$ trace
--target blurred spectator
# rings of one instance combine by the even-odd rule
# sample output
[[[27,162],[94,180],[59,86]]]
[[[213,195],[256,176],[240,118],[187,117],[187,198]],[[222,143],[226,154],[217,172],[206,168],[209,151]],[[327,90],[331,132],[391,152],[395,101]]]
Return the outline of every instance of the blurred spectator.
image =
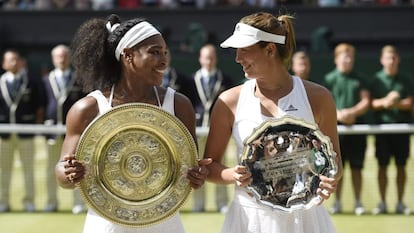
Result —
[[[20,0],[5,0],[5,2],[3,4],[3,9],[6,10],[14,10],[18,9],[19,1]]]
[[[8,0],[7,2],[6,0],[3,6],[3,9],[8,10],[31,10],[35,8],[35,6],[33,0]]]
[[[259,2],[258,6],[261,8],[273,8],[277,6],[277,0],[259,0]],[[286,3],[290,3],[290,1],[288,0],[286,0]]]
[[[158,6],[158,0],[140,0],[141,2],[141,6],[152,7],[154,7]]]
[[[56,45],[51,52],[51,56],[54,68],[47,76],[43,78],[47,100],[45,116],[45,125],[61,125],[66,123],[66,115],[70,108],[76,101],[85,96],[80,87],[76,82],[76,78],[70,66],[70,53],[69,48],[65,45]],[[58,210],[57,187],[56,179],[54,174],[55,166],[59,159],[61,149],[63,142],[64,135],[46,135],[48,162],[46,173],[47,185],[47,191],[48,197],[46,206],[44,210],[46,212],[55,212]],[[73,194],[74,202],[72,211],[76,214],[86,210],[83,200],[78,189],[75,189]]]
[[[336,67],[326,75],[324,81],[325,85],[331,92],[334,98],[337,110],[337,120],[339,125],[344,125],[363,124],[367,123],[365,116],[370,107],[370,97],[369,84],[367,79],[359,73],[354,70],[355,54],[355,49],[353,45],[346,43],[341,43],[334,49],[334,60]],[[365,213],[365,209],[361,201],[362,177],[362,169],[364,164],[367,141],[367,134],[347,134],[345,135],[339,135],[341,153],[343,166],[345,169],[345,163],[349,163],[351,170],[351,177],[355,200],[354,205],[354,214],[361,215]],[[334,204],[330,210],[332,214],[342,213],[342,186],[344,178],[337,183],[337,189],[335,193],[336,198]]]
[[[340,7],[342,3],[341,4],[341,0],[318,0],[318,6],[321,7]]]
[[[52,8],[52,5],[51,0],[36,0],[35,2],[35,6],[36,10],[48,10]]]
[[[77,10],[87,10],[91,8],[91,2],[88,0],[74,0],[74,8]]]
[[[196,113],[196,121],[198,127],[209,127],[210,112],[219,94],[223,91],[235,85],[230,77],[224,74],[217,66],[217,60],[216,48],[211,43],[206,45],[202,46],[199,52],[199,61],[201,68],[192,75],[192,90],[188,96],[192,102]],[[227,186],[223,185],[216,185],[215,196],[216,200],[215,201],[217,211],[223,212],[227,212],[228,196]],[[206,186],[204,186],[199,189],[194,191],[193,196],[194,197],[193,212],[201,212],[205,211]],[[198,138],[199,151],[201,155],[203,154],[207,136],[199,137]]]
[[[310,59],[308,55],[305,51],[298,51],[294,53],[292,57],[292,70],[293,74],[299,77],[304,80],[309,80],[309,76],[311,67]]]
[[[97,11],[102,10],[110,10],[114,8],[114,0],[90,0],[91,2],[91,7],[92,9]]]
[[[373,5],[375,4],[375,0],[345,0],[343,4],[344,5],[349,7],[350,6],[360,6],[369,5]]]
[[[35,0],[20,0],[19,7],[19,9],[24,10],[31,10],[35,9]]]
[[[179,5],[182,7],[194,7],[196,5],[195,1],[197,0],[177,0],[179,1]]]
[[[160,8],[167,9],[174,9],[178,7],[178,1],[174,0],[160,0],[159,4]]]
[[[389,6],[390,5],[396,5],[400,2],[397,0],[376,0],[376,3],[379,5]]]
[[[57,9],[61,9],[72,8],[73,4],[72,0],[51,0],[52,2],[52,8]]]
[[[195,7],[198,9],[204,9],[208,7],[212,7],[216,6],[217,2],[217,0],[195,0]]]
[[[411,123],[411,109],[413,104],[412,87],[412,81],[409,76],[403,74],[399,71],[400,57],[396,47],[391,45],[387,45],[382,48],[380,58],[380,62],[382,66],[382,70],[378,71],[374,76],[374,80],[372,86],[372,107],[374,111],[375,123],[379,124],[394,123]],[[373,214],[384,214],[388,212],[386,193],[388,185],[388,179],[387,168],[390,163],[391,157],[394,157],[397,170],[396,182],[397,190],[397,201],[395,212],[398,214],[404,214],[409,215],[411,211],[403,202],[406,180],[406,163],[410,153],[410,134],[406,133],[397,133],[391,134],[388,133],[384,134],[375,134],[375,153],[378,163],[378,182],[381,201],[376,208],[373,209]]]
[[[8,49],[3,55],[3,59],[2,66],[5,71],[0,78],[0,123],[21,124],[36,124],[42,121],[44,113],[44,100],[45,102],[43,87],[40,79],[36,79],[29,75],[26,62],[17,50]],[[35,164],[34,159],[34,132],[32,133],[4,133],[0,134],[0,157],[1,179],[1,185],[0,212],[7,212],[11,210],[9,199],[12,170],[14,166],[14,158],[15,152],[18,152],[23,171],[24,179],[25,195],[23,199],[23,210],[27,212],[35,212],[35,206],[34,200],[35,194],[34,171]]]
[[[227,4],[225,4],[231,6],[236,7],[241,6],[245,4],[245,1],[243,0],[227,0]]]
[[[314,0],[277,0],[277,5],[307,5],[305,4],[309,5],[312,4],[313,1],[316,1]],[[316,4],[317,3],[313,4],[316,5]]]
[[[130,9],[139,8],[140,6],[140,0],[119,0],[118,3],[117,7],[121,8],[122,9]]]

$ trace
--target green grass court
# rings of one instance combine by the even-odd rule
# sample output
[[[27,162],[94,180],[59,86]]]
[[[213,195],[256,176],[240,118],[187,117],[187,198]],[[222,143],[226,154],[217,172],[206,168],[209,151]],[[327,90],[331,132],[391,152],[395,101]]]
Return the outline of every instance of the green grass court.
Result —
[[[45,164],[44,141],[40,136],[37,140],[36,157],[36,202],[37,213],[23,213],[21,201],[24,195],[22,174],[18,160],[16,160],[12,183],[11,204],[13,212],[0,214],[0,233],[47,233],[51,232],[68,233],[81,233],[85,215],[74,215],[70,212],[72,204],[72,194],[70,190],[59,189],[60,205],[60,211],[56,213],[42,213],[46,200],[45,173]],[[370,137],[363,177],[364,179],[362,200],[368,213],[362,216],[354,216],[353,211],[353,197],[348,166],[345,168],[343,198],[343,205],[344,213],[339,215],[333,215],[332,218],[336,226],[338,233],[405,233],[414,232],[413,228],[414,215],[408,216],[393,214],[396,203],[395,172],[394,165],[389,167],[389,184],[387,196],[387,202],[390,214],[386,215],[375,216],[371,215],[370,210],[375,207],[379,200],[379,196],[376,178],[376,161],[373,155],[372,138]],[[191,196],[182,208],[181,216],[187,233],[219,233],[224,219],[224,215],[214,212],[213,184],[207,183],[207,213],[190,213],[192,203]],[[404,201],[410,208],[414,210],[414,154],[412,151],[407,168],[407,186]],[[323,204],[328,208],[332,205],[333,198]],[[414,145],[414,138],[410,144]],[[228,190],[232,190],[231,185]]]

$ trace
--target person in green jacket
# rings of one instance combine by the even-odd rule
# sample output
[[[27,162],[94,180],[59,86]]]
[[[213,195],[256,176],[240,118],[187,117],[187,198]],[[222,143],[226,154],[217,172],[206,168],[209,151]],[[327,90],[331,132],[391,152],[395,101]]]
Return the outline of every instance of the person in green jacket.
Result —
[[[402,74],[399,70],[400,56],[395,46],[387,45],[382,48],[380,62],[383,68],[375,74],[372,86],[372,107],[374,111],[375,123],[379,124],[394,123],[411,123],[411,110],[413,103],[412,88],[412,81],[409,76]],[[410,133],[388,133],[386,134],[377,134],[375,137],[375,153],[378,163],[378,182],[381,201],[376,208],[373,209],[373,214],[385,214],[388,210],[386,203],[387,175],[387,168],[391,158],[393,155],[397,169],[397,175],[396,179],[398,200],[395,212],[398,214],[404,214],[409,215],[411,211],[403,202],[406,180],[406,162],[409,157],[410,143]]]
[[[339,125],[349,125],[366,123],[365,116],[370,106],[370,92],[368,88],[368,80],[361,74],[354,70],[355,52],[355,47],[347,43],[339,43],[334,50],[334,60],[336,67],[324,77],[325,86],[332,92],[336,104],[337,112],[337,121]],[[366,142],[367,138],[367,134],[346,134],[348,135],[339,135],[343,167],[348,160],[351,170],[351,176],[355,200],[354,209],[354,214],[359,215],[365,213],[365,209],[361,201],[362,177],[362,171],[365,158]],[[341,196],[343,179],[341,179],[338,184],[336,195],[336,199],[330,211],[333,215],[342,211]]]

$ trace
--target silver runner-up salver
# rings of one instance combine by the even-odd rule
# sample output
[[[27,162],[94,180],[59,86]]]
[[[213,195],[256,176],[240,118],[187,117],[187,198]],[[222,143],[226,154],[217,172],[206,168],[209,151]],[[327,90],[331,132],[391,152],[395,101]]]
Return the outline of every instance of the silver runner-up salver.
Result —
[[[121,105],[113,108],[108,112],[95,119],[82,134],[75,154],[77,159],[83,162],[87,170],[86,176],[80,183],[80,190],[88,206],[105,219],[118,224],[131,227],[140,227],[152,225],[164,220],[176,213],[185,201],[192,189],[186,176],[187,169],[196,165],[197,149],[193,137],[182,122],[178,118],[156,106],[147,104],[134,103]]]
[[[247,167],[252,174],[252,181],[247,187],[249,193],[255,197],[259,204],[269,207],[289,212],[301,209],[308,209],[320,202],[320,198],[316,193],[320,180],[318,175],[324,175],[328,177],[333,177],[337,172],[337,168],[336,155],[329,137],[323,135],[316,125],[289,116],[285,116],[281,118],[269,120],[264,122],[254,130],[254,131],[244,142],[244,150],[240,158],[240,164]]]

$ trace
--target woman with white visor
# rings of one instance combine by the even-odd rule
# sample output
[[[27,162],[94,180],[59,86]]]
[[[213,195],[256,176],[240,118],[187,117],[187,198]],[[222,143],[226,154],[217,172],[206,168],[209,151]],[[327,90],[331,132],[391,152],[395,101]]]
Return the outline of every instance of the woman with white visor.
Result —
[[[336,121],[336,110],[333,98],[328,90],[317,84],[290,75],[288,70],[295,45],[295,35],[292,23],[293,16],[287,15],[281,15],[277,17],[268,13],[260,12],[243,17],[236,26],[233,34],[220,45],[224,48],[236,48],[236,62],[241,65],[247,79],[243,84],[228,90],[221,94],[212,112],[210,129],[205,150],[204,157],[213,159],[212,163],[207,166],[210,171],[208,178],[212,182],[224,184],[235,184],[235,195],[225,220],[221,233],[331,233],[336,231],[327,211],[321,203],[335,192],[337,182],[342,174],[341,162]],[[231,136],[236,143],[239,157],[242,153],[244,140],[266,119],[279,118],[285,115],[289,115],[318,125],[320,130],[331,139],[336,156],[338,167],[336,175],[330,178],[321,175],[317,194],[321,200],[318,205],[293,211],[286,211],[268,207],[258,203],[245,187],[252,182],[252,175],[246,166],[239,165],[228,167],[222,164],[224,153]]]

